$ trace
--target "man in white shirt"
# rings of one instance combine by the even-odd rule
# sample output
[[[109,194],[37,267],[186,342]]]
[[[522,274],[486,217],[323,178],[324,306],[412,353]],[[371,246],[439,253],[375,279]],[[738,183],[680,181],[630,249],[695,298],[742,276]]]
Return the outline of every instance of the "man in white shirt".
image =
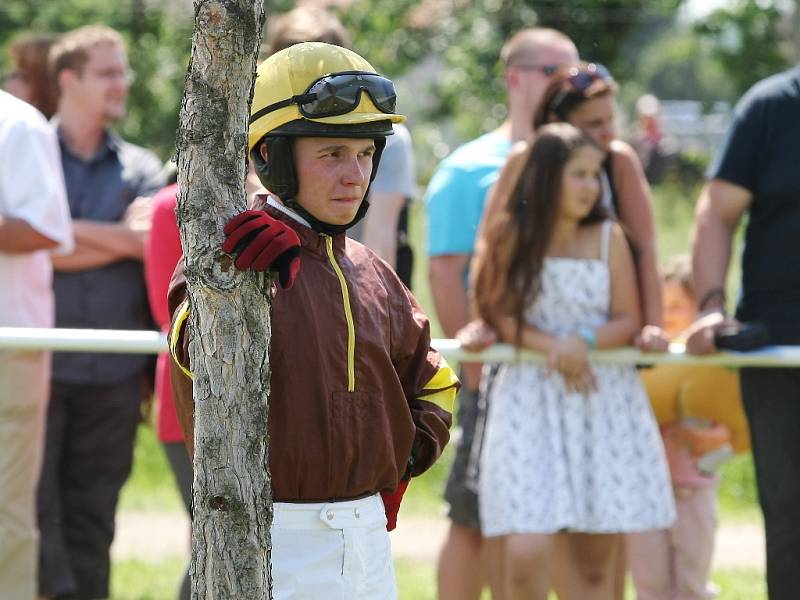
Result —
[[[70,252],[73,244],[69,213],[55,132],[36,108],[0,90],[0,283],[0,327],[52,327],[54,316],[50,251]],[[9,351],[0,349],[0,508],[0,597],[6,600],[30,600],[36,596],[37,530],[34,518],[36,491],[42,454],[44,417],[50,378],[50,354],[42,351]]]

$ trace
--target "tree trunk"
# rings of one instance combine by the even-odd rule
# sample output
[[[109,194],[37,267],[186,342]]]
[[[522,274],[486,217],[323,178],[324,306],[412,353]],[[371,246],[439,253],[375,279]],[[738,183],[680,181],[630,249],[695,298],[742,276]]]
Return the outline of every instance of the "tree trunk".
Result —
[[[185,258],[189,300],[191,308],[189,353],[193,372],[195,413],[192,555],[192,599],[236,599],[259,600],[271,597],[270,532],[272,509],[270,477],[268,468],[267,407],[269,380],[270,300],[263,276],[237,271],[221,249],[224,222],[245,208],[246,140],[256,56],[264,20],[266,0],[195,0],[195,30],[182,104],[177,140],[179,199],[177,212]]]

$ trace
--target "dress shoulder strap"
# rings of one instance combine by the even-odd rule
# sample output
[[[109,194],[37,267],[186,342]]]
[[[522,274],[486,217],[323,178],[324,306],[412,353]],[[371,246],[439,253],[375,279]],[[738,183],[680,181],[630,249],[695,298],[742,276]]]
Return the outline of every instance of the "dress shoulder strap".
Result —
[[[612,225],[612,220],[606,220],[602,223],[601,248],[601,258],[603,263],[606,264],[608,263],[609,248],[610,232]]]

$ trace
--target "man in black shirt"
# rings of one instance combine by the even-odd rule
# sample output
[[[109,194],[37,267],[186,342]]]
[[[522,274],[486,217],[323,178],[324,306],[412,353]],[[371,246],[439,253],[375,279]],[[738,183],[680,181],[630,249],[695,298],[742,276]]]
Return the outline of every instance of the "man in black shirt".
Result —
[[[724,146],[710,170],[710,180],[698,201],[693,246],[693,270],[701,311],[686,343],[689,351],[700,354],[715,351],[714,333],[725,321],[725,277],[729,265],[733,235],[744,214],[748,214],[742,265],[742,289],[735,316],[740,322],[759,321],[766,324],[773,344],[800,345],[800,174],[800,65],[790,70],[759,82],[738,103]],[[742,394],[750,425],[759,496],[764,515],[767,551],[767,580],[770,599],[800,599],[800,369],[741,369]]]

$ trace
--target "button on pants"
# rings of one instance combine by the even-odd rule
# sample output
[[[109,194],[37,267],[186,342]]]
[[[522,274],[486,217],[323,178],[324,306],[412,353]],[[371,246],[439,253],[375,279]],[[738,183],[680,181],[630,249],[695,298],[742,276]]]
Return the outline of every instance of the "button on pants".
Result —
[[[397,595],[393,565],[384,509],[380,496],[376,495],[359,500],[327,503],[300,504],[296,503],[275,503],[272,530],[273,600],[395,600]]]

